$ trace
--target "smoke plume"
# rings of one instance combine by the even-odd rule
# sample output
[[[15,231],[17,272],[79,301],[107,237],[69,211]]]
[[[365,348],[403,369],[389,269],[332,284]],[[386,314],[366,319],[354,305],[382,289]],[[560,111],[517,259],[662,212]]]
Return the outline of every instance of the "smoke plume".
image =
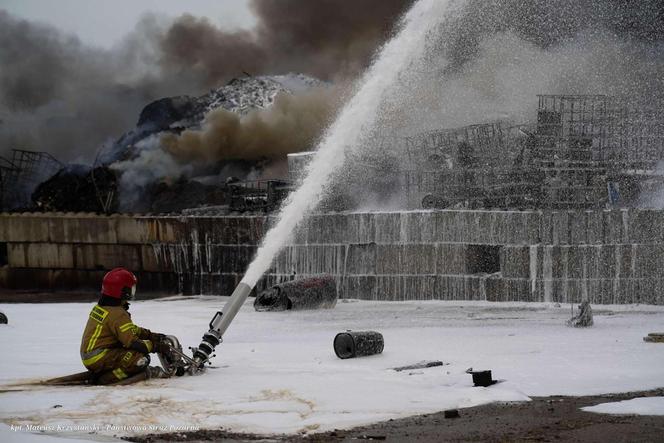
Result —
[[[179,161],[184,163],[197,162],[205,163],[241,159],[255,160],[263,158],[274,159],[285,156],[289,153],[313,148],[316,139],[330,119],[338,99],[332,88],[322,88],[298,95],[278,94],[272,106],[268,109],[251,111],[245,116],[219,108],[209,113],[206,117],[201,130],[186,130],[178,135],[168,133],[161,138],[164,149]]]
[[[396,18],[413,2],[409,0],[317,0],[253,0],[251,4],[258,21],[254,30],[225,31],[205,19],[185,15],[168,23],[146,16],[123,42],[110,50],[92,49],[52,28],[17,19],[0,10],[0,156],[13,146],[50,151],[62,160],[91,160],[100,145],[134,126],[142,106],[157,98],[182,94],[196,95],[247,73],[254,75],[300,72],[329,80],[352,79],[368,65],[377,47],[388,38]],[[451,16],[440,29],[431,31],[429,56],[421,66],[414,66],[380,118],[384,132],[402,134],[506,118],[521,121],[533,118],[537,93],[611,94],[644,104],[664,95],[664,7],[660,1],[594,0],[468,0],[458,15]],[[170,158],[155,160],[155,154],[139,154],[146,166],[159,161],[164,171],[193,170],[192,165],[232,158],[277,158],[290,151],[306,149],[315,141],[335,105],[326,103],[331,93],[315,93],[311,96],[279,98],[273,110],[254,112],[242,117],[220,110],[209,115],[201,129],[150,141]]]
[[[469,124],[506,119],[521,123],[534,119],[538,94],[598,94],[611,95],[637,106],[656,107],[664,95],[664,6],[660,1],[591,0],[584,2],[569,0],[469,0],[459,14],[449,18],[441,28],[432,33],[426,59],[404,78],[395,102],[386,104],[385,129],[410,134],[423,130],[458,127]]]
[[[614,96],[636,107],[661,109],[664,90],[664,3],[657,1],[630,2],[618,0],[594,0],[579,2],[568,0],[468,0],[437,29],[431,30],[424,59],[412,65],[383,104],[377,133],[400,136],[412,135],[426,131],[501,120],[517,123],[531,123],[537,118],[538,94],[598,94]],[[363,147],[367,157],[377,152],[388,152],[405,161],[408,157],[402,142],[386,148],[382,136],[367,140]],[[360,170],[354,171],[349,167],[341,180],[360,184],[350,195],[361,196],[369,173]],[[375,193],[363,197],[361,204],[367,206],[378,199]]]
[[[206,19],[185,15],[169,23],[150,16],[145,17],[120,44],[109,50],[88,47],[78,40],[51,27],[15,18],[0,9],[0,155],[6,156],[12,147],[47,151],[64,161],[91,161],[102,144],[113,140],[134,126],[142,107],[157,98],[182,94],[197,95],[248,73],[253,75],[300,72],[327,79],[354,75],[368,63],[375,48],[387,38],[394,20],[410,2],[405,0],[359,0],[351,3],[341,0],[324,0],[313,2],[306,0],[253,0],[252,5],[258,20],[256,30],[228,32],[220,29]]]
[[[47,151],[64,160],[80,159],[89,161],[101,143],[109,139],[113,139],[133,125],[141,108],[149,101],[161,95],[179,93],[175,85],[157,77],[153,78],[146,65],[142,45],[147,43],[157,24],[147,17],[120,47],[110,51],[88,48],[75,38],[65,35],[53,28],[17,19],[0,10],[0,118],[0,155],[6,155],[11,147]]]
[[[244,71],[253,75],[289,72],[300,72],[325,80],[333,80],[339,77],[353,77],[366,67],[377,47],[387,39],[396,20],[413,0],[359,0],[352,2],[340,0],[252,0],[252,8],[258,19],[258,25],[254,31],[226,32],[216,27],[206,19],[186,15],[175,21],[165,34],[160,45],[163,55],[161,62],[165,69],[172,69],[176,71],[193,69],[200,78],[209,85],[240,75]]]

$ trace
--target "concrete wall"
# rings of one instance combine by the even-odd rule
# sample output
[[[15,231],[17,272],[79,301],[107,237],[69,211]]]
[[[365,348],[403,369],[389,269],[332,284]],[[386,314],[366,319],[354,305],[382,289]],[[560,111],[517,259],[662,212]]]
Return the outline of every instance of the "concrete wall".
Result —
[[[0,286],[13,289],[39,289],[52,290],[83,289],[98,290],[101,278],[108,269],[121,266],[134,270],[139,277],[141,290],[174,293],[225,293],[236,285],[243,270],[249,263],[263,232],[264,217],[227,217],[214,219],[117,215],[111,216],[100,216],[85,214],[29,214],[0,214],[0,251],[5,250],[0,277]],[[202,274],[206,268],[211,276]]]
[[[429,299],[577,302],[586,297],[594,303],[664,303],[664,211],[636,210],[586,211],[445,211],[400,212],[314,215],[295,233],[293,242],[283,249],[260,287],[290,278],[293,273],[304,276],[326,273],[336,277],[341,297],[384,300]],[[88,287],[96,290],[104,270],[123,265],[138,272],[142,290],[193,293],[229,294],[241,278],[271,220],[261,217],[220,217],[98,216],[75,214],[1,214],[0,219],[0,244],[5,246],[7,264],[0,275],[0,282],[4,287],[58,289]]]

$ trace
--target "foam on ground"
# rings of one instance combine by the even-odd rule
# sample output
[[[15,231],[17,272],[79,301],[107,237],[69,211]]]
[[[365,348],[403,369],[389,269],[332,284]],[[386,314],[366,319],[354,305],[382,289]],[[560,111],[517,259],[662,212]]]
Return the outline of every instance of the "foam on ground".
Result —
[[[587,329],[568,328],[569,306],[556,307],[545,304],[470,302],[396,302],[340,301],[334,309],[317,311],[255,312],[249,301],[219,347],[214,366],[203,376],[151,381],[128,387],[82,387],[28,388],[22,391],[0,393],[0,422],[9,425],[66,425],[113,426],[90,434],[62,431],[58,436],[94,438],[152,432],[155,427],[189,426],[261,433],[295,433],[344,428],[394,418],[492,402],[528,400],[529,396],[584,395],[651,389],[662,386],[661,369],[664,365],[664,345],[644,343],[641,337],[662,327],[664,308],[651,306],[602,306],[595,309],[595,327]],[[78,353],[80,337],[92,304],[0,304],[11,324],[0,326],[0,354],[0,381],[1,389],[21,389],[10,384],[82,371]],[[175,298],[133,303],[133,321],[148,328],[178,336],[186,348],[200,342],[200,327],[225,300],[220,297]],[[347,329],[380,331],[385,338],[385,351],[381,355],[340,361],[334,354],[332,343],[335,334]],[[487,388],[475,388],[465,369],[492,369],[494,378],[506,381]],[[446,366],[400,372],[388,369],[424,360],[442,360]]]

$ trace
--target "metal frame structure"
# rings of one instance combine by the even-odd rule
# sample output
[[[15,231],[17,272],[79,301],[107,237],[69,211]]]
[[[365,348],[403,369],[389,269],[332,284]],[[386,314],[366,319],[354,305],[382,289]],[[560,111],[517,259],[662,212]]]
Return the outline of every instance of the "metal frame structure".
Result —
[[[30,205],[31,195],[37,185],[54,174],[61,169],[64,165],[49,153],[45,152],[17,149],[13,149],[11,161],[3,158],[0,167],[2,175],[0,194],[3,209],[11,209],[19,207],[26,207]]]
[[[425,198],[421,203],[426,207],[541,208],[560,209],[583,208],[599,208],[617,204],[630,205],[641,185],[645,187],[664,180],[656,171],[659,162],[664,161],[664,110],[633,107],[606,95],[538,95],[537,121],[529,125],[513,126],[498,122],[428,132],[405,139],[405,148],[412,167],[405,174],[404,183],[409,200]]]

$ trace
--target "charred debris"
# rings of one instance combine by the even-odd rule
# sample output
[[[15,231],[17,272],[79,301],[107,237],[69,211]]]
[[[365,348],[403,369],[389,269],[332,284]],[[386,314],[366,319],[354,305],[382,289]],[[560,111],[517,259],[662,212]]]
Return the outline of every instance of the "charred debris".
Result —
[[[149,170],[160,168],[159,163],[141,165],[142,169],[126,171],[116,165],[130,164],[147,151],[152,151],[155,157],[168,154],[159,150],[159,137],[165,134],[179,134],[188,129],[199,129],[210,111],[221,108],[241,115],[255,109],[263,109],[271,106],[277,95],[319,86],[322,82],[306,76],[293,74],[284,76],[250,77],[232,80],[229,84],[198,97],[181,96],[159,99],[147,105],[140,114],[136,127],[101,149],[92,165],[66,164],[47,153],[15,149],[9,158],[0,157],[0,211],[50,211],[111,213],[120,211],[131,212],[173,213],[185,210],[214,212],[220,214],[236,212],[267,212],[275,209],[291,188],[287,180],[260,179],[263,169],[271,163],[268,159],[234,159],[212,162],[193,171],[185,164],[176,164],[174,170],[154,174]],[[132,177],[139,185],[129,187],[123,186],[123,176]]]
[[[664,188],[664,116],[660,107],[636,107],[602,95],[539,95],[536,115],[532,121],[521,124],[497,121],[385,139],[396,159],[384,154],[380,145],[372,152],[354,153],[346,168],[346,179],[338,181],[320,207],[324,212],[355,209],[358,190],[372,193],[374,200],[400,195],[403,209],[546,209],[557,210],[623,207],[654,207]],[[11,159],[0,158],[0,190],[2,210],[83,211],[110,213],[120,210],[124,191],[120,183],[121,172],[113,167],[114,162],[135,158],[144,150],[144,143],[156,134],[181,131],[201,124],[205,113],[219,105],[243,113],[252,106],[268,106],[281,87],[278,83],[259,78],[253,81],[235,82],[202,98],[177,97],[158,100],[145,107],[136,128],[123,136],[101,154],[93,166],[65,165],[47,153],[14,149]],[[298,154],[288,158],[288,176],[281,179],[255,180],[265,162],[240,160],[222,162],[210,170],[212,174],[202,178],[182,175],[154,179],[140,187],[141,199],[130,209],[136,212],[169,213],[179,212],[192,215],[269,212],[275,210],[298,182],[311,155]],[[379,191],[389,194],[381,197]]]

